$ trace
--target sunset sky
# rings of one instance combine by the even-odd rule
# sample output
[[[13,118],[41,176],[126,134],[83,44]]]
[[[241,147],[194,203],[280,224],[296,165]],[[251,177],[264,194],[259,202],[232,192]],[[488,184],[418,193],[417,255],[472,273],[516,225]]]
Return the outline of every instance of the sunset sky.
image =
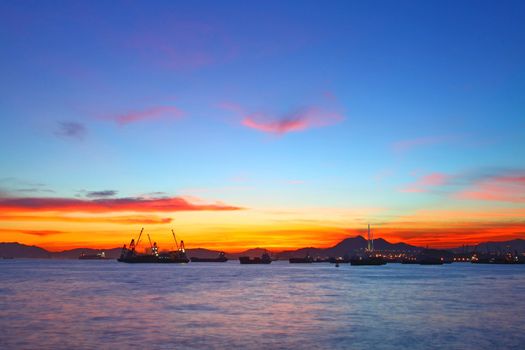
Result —
[[[328,247],[347,237],[364,233],[369,222],[377,238],[440,247],[525,237],[525,1],[16,1],[2,0],[0,8],[0,241],[35,244],[55,251],[75,247],[117,247],[127,242],[143,228],[164,248],[172,248],[172,227],[190,248],[202,247],[235,251],[258,246],[277,250],[307,246]]]

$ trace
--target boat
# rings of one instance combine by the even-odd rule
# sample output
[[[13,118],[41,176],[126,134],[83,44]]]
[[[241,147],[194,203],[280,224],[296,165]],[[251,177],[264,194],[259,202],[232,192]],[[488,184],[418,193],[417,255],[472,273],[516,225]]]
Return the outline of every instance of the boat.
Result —
[[[401,264],[419,264],[419,263],[416,257],[405,257],[401,262]]]
[[[228,260],[224,252],[220,252],[218,257],[214,258],[206,258],[192,257],[190,258],[191,262],[227,262]]]
[[[357,256],[350,259],[350,264],[353,266],[374,266],[385,265],[386,261],[380,256]]]
[[[444,263],[448,263],[449,260],[446,255],[442,250],[432,249],[427,248],[422,250],[416,259],[417,263],[421,265],[443,265]]]
[[[109,259],[105,256],[105,252],[100,252],[102,253],[93,254],[89,254],[81,253],[79,257],[77,258],[80,260],[105,260]]]
[[[142,236],[143,230],[142,229],[136,242],[133,238],[128,246],[130,247],[123,246],[120,257],[116,260],[120,262],[129,263],[187,263],[190,261],[186,255],[184,241],[181,240],[180,245],[177,242],[174,231],[171,230],[178,250],[175,251],[160,253],[156,242],[152,243],[151,238],[148,233],[148,237],[150,244],[150,253],[146,253],[142,254],[137,252],[136,249]]]
[[[314,261],[314,259],[308,254],[304,257],[295,257],[289,258],[289,263],[313,263]]]
[[[476,264],[525,264],[525,258],[522,254],[521,257],[516,251],[515,253],[497,254],[477,254],[477,253],[472,256],[471,263]]]
[[[345,255],[344,257],[332,257],[328,258],[328,262],[330,263],[337,264],[350,263],[350,259],[349,257]]]
[[[269,254],[268,253],[264,253],[261,257],[257,257],[251,258],[248,256],[239,257],[240,264],[270,264],[272,261]]]
[[[359,255],[355,256],[350,259],[350,264],[353,266],[379,266],[387,264],[383,257],[374,253],[374,246],[373,235],[370,230],[370,224],[368,224],[368,245],[364,255]]]
[[[444,259],[439,257],[436,257],[428,256],[426,257],[422,257],[419,259],[418,260],[418,264],[423,265],[443,265],[444,263]]]

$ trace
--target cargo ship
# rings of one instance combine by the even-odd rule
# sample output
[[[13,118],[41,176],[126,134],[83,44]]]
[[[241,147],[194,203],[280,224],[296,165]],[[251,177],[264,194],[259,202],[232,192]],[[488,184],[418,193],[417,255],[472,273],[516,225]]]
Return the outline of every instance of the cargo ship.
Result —
[[[313,263],[314,261],[314,259],[308,254],[304,257],[293,257],[289,258],[289,263],[296,263],[294,264],[301,263]]]
[[[488,254],[482,255],[477,253],[472,256],[471,263],[476,264],[525,264],[525,256],[521,255],[521,257],[516,251],[514,254],[510,253],[502,254]]]
[[[220,252],[218,257],[214,258],[207,258],[191,257],[191,262],[227,262],[228,260],[224,252]]]
[[[141,237],[142,237],[143,229],[142,229],[136,242],[133,238],[127,248],[124,244],[121,253],[120,258],[116,259],[120,262],[129,263],[187,263],[190,261],[186,255],[184,241],[181,240],[179,246],[173,230],[172,231],[173,236],[177,249],[174,251],[164,253],[160,253],[156,242],[152,243],[151,238],[148,233],[148,237],[150,245],[149,253],[142,254],[137,252],[137,246],[139,245]]]
[[[421,265],[443,265],[444,263],[444,259],[439,257],[427,256],[429,257],[423,257],[418,260],[418,263]]]
[[[239,260],[240,264],[270,264],[272,261],[270,256],[268,253],[264,253],[261,257],[257,257],[251,258],[247,256],[239,257]]]

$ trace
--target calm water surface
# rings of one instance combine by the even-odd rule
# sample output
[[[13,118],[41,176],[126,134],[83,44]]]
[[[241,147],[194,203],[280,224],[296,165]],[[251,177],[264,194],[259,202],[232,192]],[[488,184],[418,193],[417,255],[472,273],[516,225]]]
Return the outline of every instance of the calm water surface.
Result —
[[[291,265],[287,262],[275,262],[270,265],[241,266],[236,260],[226,263],[196,263],[184,265],[129,265],[111,261],[0,260],[0,349],[132,349],[136,348],[157,349],[254,349],[265,348],[282,349],[525,349],[525,266],[490,266],[463,264],[428,266],[391,264],[377,267],[354,267],[346,265],[336,268],[330,264]]]

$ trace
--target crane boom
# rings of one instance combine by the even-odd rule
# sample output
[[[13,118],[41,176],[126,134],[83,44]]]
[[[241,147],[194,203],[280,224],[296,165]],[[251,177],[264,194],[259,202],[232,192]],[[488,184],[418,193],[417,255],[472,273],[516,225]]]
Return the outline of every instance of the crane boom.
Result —
[[[147,234],[150,245],[150,248],[153,249],[153,246],[149,233]]]
[[[172,230],[172,234],[176,245],[177,250],[179,250],[179,246],[177,240],[176,241],[176,236],[174,231],[172,228],[171,232]]]
[[[141,228],[141,230],[138,238],[135,244],[135,246],[138,246],[139,243],[143,232],[144,228]]]

